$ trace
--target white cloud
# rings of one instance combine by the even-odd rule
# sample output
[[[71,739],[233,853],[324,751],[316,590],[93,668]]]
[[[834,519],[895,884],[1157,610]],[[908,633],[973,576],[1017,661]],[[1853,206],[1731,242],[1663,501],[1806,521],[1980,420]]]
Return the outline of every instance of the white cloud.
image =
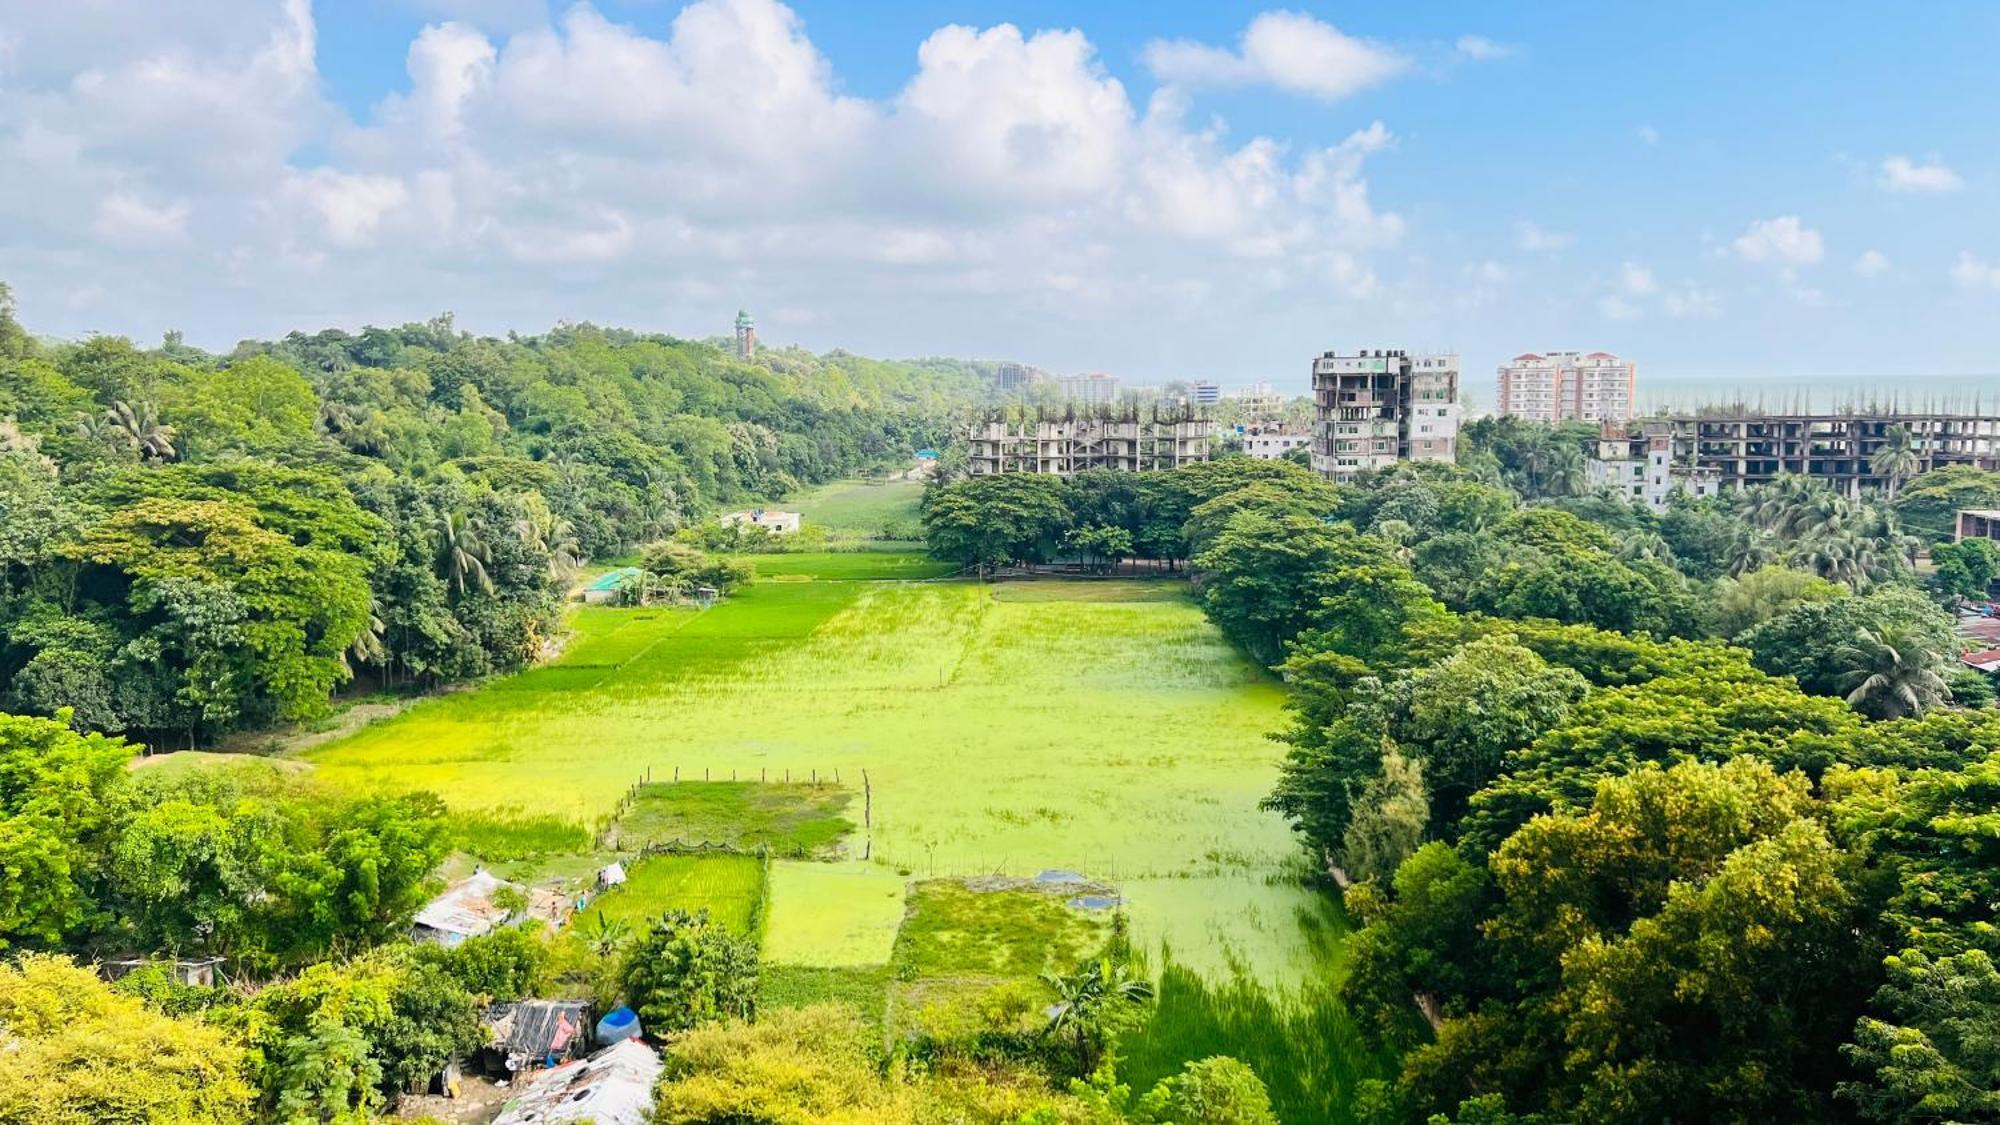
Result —
[[[315,61],[317,35],[306,0],[203,0],[176,22],[140,5],[127,27],[42,5],[0,0],[0,23],[22,44],[0,90],[0,159],[36,170],[34,191],[0,192],[0,258],[40,328],[59,332],[125,325],[141,336],[175,325],[210,343],[331,321],[399,320],[448,306],[482,328],[536,327],[567,315],[687,331],[713,311],[750,303],[781,333],[780,309],[814,309],[847,346],[1001,354],[1010,342],[1070,331],[1087,346],[1122,324],[1131,348],[1176,364],[1190,337],[1159,326],[1248,317],[1324,317],[1330,306],[1394,297],[1374,258],[1403,239],[1407,221],[1372,192],[1368,171],[1396,142],[1386,124],[1357,119],[1339,144],[1304,147],[1188,119],[1186,95],[1169,87],[1138,107],[1081,32],[944,26],[916,46],[914,71],[893,95],[851,96],[794,12],[773,0],[695,0],[659,32],[621,24],[583,3],[509,32],[501,9],[454,1],[406,46],[407,84],[357,118],[327,101]],[[1306,18],[1266,14],[1245,31],[1241,56],[1263,80],[1326,96],[1385,79],[1402,61]],[[186,266],[170,275],[102,247],[172,243]]]
[[[1662,138],[1660,132],[1655,128],[1649,125],[1641,125],[1636,129],[1636,134],[1643,143],[1649,146],[1656,146],[1660,143]]]
[[[1950,270],[1951,280],[1961,288],[1974,289],[2000,290],[2000,264],[1989,263],[1976,257],[1971,252],[1961,252],[1956,263]]]
[[[1335,27],[1304,13],[1270,10],[1255,17],[1241,35],[1236,50],[1188,40],[1155,40],[1147,45],[1143,54],[1148,68],[1161,82],[1190,87],[1229,86],[1260,84],[1328,100],[1337,99],[1384,82],[1409,67],[1409,59],[1384,44],[1347,35]]]
[[[1542,253],[1559,251],[1574,245],[1575,239],[1573,235],[1546,230],[1530,220],[1520,220],[1516,226],[1516,240],[1519,247],[1526,251]]]
[[[1670,317],[1682,319],[1696,319],[1711,318],[1719,315],[1721,307],[1720,294],[1714,290],[1690,284],[1667,293],[1662,300],[1662,309]]]
[[[1817,264],[1824,256],[1823,239],[1818,231],[1805,227],[1797,216],[1782,216],[1752,223],[1746,234],[1736,239],[1732,245],[1736,254],[1745,261],[1761,264],[1774,264],[1786,267]]]
[[[1659,287],[1650,269],[1642,264],[1627,261],[1621,268],[1620,285],[1626,293],[1635,296],[1644,296],[1656,293]]]
[[[1877,250],[1869,249],[1858,256],[1853,265],[1853,272],[1862,277],[1874,277],[1889,270],[1890,262],[1886,255]]]
[[[1463,35],[1455,43],[1455,53],[1466,60],[1483,61],[1501,58],[1512,54],[1512,47],[1478,35]]]
[[[114,246],[135,247],[170,245],[186,241],[191,205],[183,200],[154,205],[131,193],[120,191],[106,196],[99,203],[92,230],[97,237]]]
[[[1885,189],[1896,192],[1922,194],[1940,194],[1958,191],[1965,185],[1962,177],[1950,168],[1934,158],[1920,165],[1903,155],[1893,155],[1884,159],[1880,166],[1880,183]]]
[[[1641,316],[1641,310],[1636,304],[1620,296],[1613,294],[1601,297],[1597,302],[1597,307],[1601,315],[1606,319],[1622,321],[1636,319]]]

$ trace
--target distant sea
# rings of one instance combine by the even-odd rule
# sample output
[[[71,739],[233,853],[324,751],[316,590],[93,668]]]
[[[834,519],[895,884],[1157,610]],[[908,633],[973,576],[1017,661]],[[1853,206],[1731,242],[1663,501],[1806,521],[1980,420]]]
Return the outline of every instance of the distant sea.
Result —
[[[1960,375],[1698,376],[1649,376],[1642,366],[1638,380],[1638,407],[1644,414],[1690,412],[1704,406],[1741,405],[1773,412],[1831,411],[1852,407],[1867,409],[1893,405],[1911,411],[1932,409],[1959,412],[2000,413],[2000,374]],[[1474,384],[1462,387],[1472,414],[1490,413],[1494,405],[1495,387]]]

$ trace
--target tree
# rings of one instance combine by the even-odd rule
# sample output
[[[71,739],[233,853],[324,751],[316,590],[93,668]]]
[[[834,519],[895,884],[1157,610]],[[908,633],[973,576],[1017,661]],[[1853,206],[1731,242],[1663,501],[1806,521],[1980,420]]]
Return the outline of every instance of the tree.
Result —
[[[1839,681],[1847,690],[1846,701],[1866,713],[1882,719],[1918,715],[1950,697],[1945,675],[1949,668],[1949,649],[1940,649],[1931,633],[1914,624],[1894,623],[1876,628],[1858,628],[1852,640],[1837,651],[1836,658],[1846,668]]]
[[[1137,1117],[1141,1121],[1169,1125],[1277,1125],[1265,1085],[1248,1066],[1229,1056],[1213,1056],[1186,1064],[1181,1073],[1163,1079],[1140,1100]]]
[[[623,979],[628,1000],[645,1026],[656,1034],[680,1031],[725,1018],[749,1019],[755,1014],[758,970],[756,942],[735,936],[709,918],[706,910],[693,914],[673,909],[657,919],[647,933],[631,945],[625,957]]]
[[[1931,559],[1934,566],[1933,584],[1944,595],[1977,600],[1988,598],[1993,582],[2000,576],[2000,544],[1986,538],[1973,538],[1954,543],[1940,543],[1931,548]]]
[[[169,1121],[200,1125],[229,1125],[253,1121],[254,1091],[245,1079],[250,1059],[241,1046],[222,1029],[160,1014],[138,1000],[116,993],[92,971],[59,957],[31,954],[12,965],[0,965],[0,1025],[7,1039],[6,1065],[0,1068],[0,1122],[118,1122]]]
[[[1898,492],[1894,502],[1895,511],[1906,528],[1921,539],[1934,544],[1948,542],[1954,538],[1958,512],[1963,509],[2000,507],[2000,474],[1968,465],[1952,465],[1924,473],[1912,480]]]
[[[1843,1053],[1868,1078],[1841,1083],[1837,1092],[1869,1120],[1900,1123],[1985,1120],[2000,1115],[2000,971],[1984,948],[1936,958],[1915,948],[1886,959],[1887,980],[1870,1005],[1882,1016],[1862,1016],[1855,1028],[1855,1041],[1843,1047]]]
[[[455,592],[462,596],[471,588],[489,592],[493,585],[487,566],[491,552],[469,513],[461,511],[444,511],[439,514],[435,530],[437,564],[439,571]]]
[[[1075,528],[1070,532],[1066,541],[1070,550],[1078,552],[1092,560],[1093,570],[1102,573],[1113,573],[1119,562],[1133,553],[1134,543],[1132,533],[1122,527],[1099,525]]]
[[[1893,503],[1901,482],[1916,474],[1922,467],[1923,460],[1910,429],[1902,425],[1890,425],[1884,432],[1881,443],[1869,458],[1870,472],[1886,479],[1888,500]]]
[[[1148,980],[1130,975],[1127,965],[1106,956],[1082,965],[1070,974],[1044,973],[1042,978],[1057,998],[1048,1010],[1044,1036],[1067,1038],[1074,1052],[1074,1073],[1085,1076],[1096,1071],[1098,1058],[1115,1035],[1129,1026],[1139,1007],[1152,998],[1154,989]]]
[[[975,477],[926,491],[921,512],[931,554],[985,574],[1010,563],[1030,564],[1048,561],[1074,519],[1065,500],[1063,483],[1057,478],[1038,474],[1010,473]]]
[[[118,828],[110,798],[124,781],[132,748],[121,741],[72,731],[65,712],[51,720],[0,714],[0,871],[0,949],[21,943],[54,945],[82,927],[96,910],[97,886]]]
[[[149,402],[141,402],[134,406],[119,399],[106,409],[104,418],[111,431],[144,460],[171,461],[178,457],[175,427],[160,423],[156,406]]]
[[[1725,577],[1716,582],[1710,632],[1719,637],[1732,638],[1798,605],[1830,601],[1848,594],[1847,588],[1806,571],[1777,565],[1768,565],[1736,577]]]
[[[685,591],[704,586],[726,593],[752,580],[755,573],[754,565],[749,559],[707,553],[694,546],[674,540],[663,540],[645,545],[641,552],[643,569],[653,580],[670,589]]]
[[[1338,854],[1341,867],[1356,879],[1374,879],[1386,883],[1405,859],[1421,845],[1430,822],[1431,804],[1424,785],[1421,766],[1389,746],[1383,747],[1380,772],[1365,783],[1355,801],[1355,810],[1343,832]]]

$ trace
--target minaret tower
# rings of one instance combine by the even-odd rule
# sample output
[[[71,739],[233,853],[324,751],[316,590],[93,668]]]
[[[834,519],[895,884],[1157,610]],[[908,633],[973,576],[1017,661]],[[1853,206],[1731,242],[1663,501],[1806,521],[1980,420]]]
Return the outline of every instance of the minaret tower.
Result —
[[[735,323],[736,355],[741,359],[750,359],[754,357],[757,343],[754,319],[745,310],[739,310]]]

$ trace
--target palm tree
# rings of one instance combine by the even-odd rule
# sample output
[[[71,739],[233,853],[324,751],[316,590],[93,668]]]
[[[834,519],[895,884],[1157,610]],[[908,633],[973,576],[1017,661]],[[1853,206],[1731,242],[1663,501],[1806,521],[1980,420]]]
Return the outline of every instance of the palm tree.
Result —
[[[467,512],[449,511],[441,514],[437,523],[438,543],[438,563],[441,572],[455,591],[462,595],[469,585],[489,592],[493,585],[486,566],[491,560],[491,552],[483,541],[476,523]]]
[[[1069,1034],[1075,1046],[1080,1073],[1087,1076],[1094,1071],[1101,1041],[1120,1005],[1138,1005],[1153,997],[1154,991],[1150,981],[1129,976],[1128,966],[1105,957],[1081,967],[1079,971],[1068,975],[1044,973],[1042,978],[1056,994],[1058,1000],[1046,1010],[1047,1020],[1043,1035]]]
[[[1619,538],[1616,555],[1623,561],[1653,560],[1673,566],[1675,556],[1669,543],[1656,532],[1645,530],[1635,530],[1626,533]]]
[[[533,550],[546,552],[548,556],[548,572],[551,578],[560,582],[568,579],[582,565],[581,552],[572,522],[554,512],[538,494],[529,493],[520,502],[518,515],[511,528],[518,541]]]
[[[372,595],[368,618],[361,631],[340,658],[341,666],[352,676],[355,665],[375,665],[384,663],[388,655],[385,639],[386,625],[381,615],[382,609],[380,598]]]
[[[1906,426],[1894,425],[1885,430],[1882,443],[1869,458],[1870,471],[1876,475],[1886,478],[1888,499],[1893,500],[1897,493],[1901,481],[1916,474],[1922,468],[1922,459],[1913,436]]]
[[[177,435],[173,426],[159,423],[156,408],[152,403],[142,402],[134,406],[118,399],[104,413],[105,420],[113,432],[120,434],[128,447],[136,451],[143,460],[172,461],[178,456],[175,442]]]
[[[1836,658],[1848,667],[1839,684],[1847,692],[1846,699],[1851,706],[1880,718],[1915,717],[1950,696],[1945,674],[1946,655],[1939,650],[1934,639],[1909,626],[1893,623],[1874,628],[1859,628],[1853,641],[1837,650]]]
[[[1724,561],[1728,574],[1732,577],[1738,577],[1761,568],[1776,559],[1776,549],[1770,537],[1753,527],[1739,525],[1724,550]]]
[[[1587,462],[1582,450],[1574,444],[1566,443],[1552,447],[1548,455],[1545,486],[1548,494],[1559,496],[1577,496],[1585,491],[1588,481]]]
[[[601,910],[594,915],[594,923],[583,935],[587,947],[600,958],[611,958],[630,940],[632,930],[630,923],[623,919],[611,917]]]

